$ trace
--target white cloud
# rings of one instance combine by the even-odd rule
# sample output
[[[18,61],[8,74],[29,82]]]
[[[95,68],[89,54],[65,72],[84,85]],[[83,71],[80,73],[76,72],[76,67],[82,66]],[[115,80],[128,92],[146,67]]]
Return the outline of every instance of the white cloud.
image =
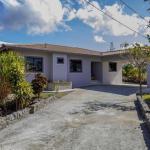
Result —
[[[106,6],[104,9],[104,11],[110,14],[110,12],[112,16],[117,19],[121,22],[125,24],[136,31],[140,32],[140,30],[141,32],[144,26],[144,21],[142,19],[138,18],[139,17],[135,14],[129,15],[124,13],[123,11],[123,7],[117,4],[115,4],[111,6]],[[109,30],[113,35],[118,36],[124,36],[136,34],[134,32],[129,29],[128,29],[120,24],[113,20],[108,18],[106,22],[106,25]],[[146,23],[145,24],[146,26]]]
[[[92,6],[88,5],[87,6],[83,6],[85,7],[79,9],[76,14],[76,17],[83,21],[83,22],[91,27],[95,30],[97,31],[101,29],[103,27],[104,23],[104,18],[103,14],[98,11],[94,9],[93,8]],[[98,3],[94,1],[92,2],[91,3],[100,9],[100,7]]]
[[[76,18],[80,19],[82,21],[93,29],[95,33],[97,33],[101,31],[105,34],[110,34],[116,36],[120,36],[135,35],[135,33],[129,29],[128,29],[120,24],[113,20],[109,17],[105,15],[101,12],[97,10],[90,5],[88,4],[84,4],[82,8],[78,9],[76,13]],[[145,33],[149,32],[147,28],[145,28],[146,24],[146,22],[140,18],[135,14],[130,15],[124,12],[124,7],[116,3],[110,6],[106,6],[102,9],[98,2],[94,1],[90,2],[97,7],[118,20],[138,32]],[[149,19],[148,17],[147,20]],[[146,20],[146,17],[145,18]]]
[[[3,14],[0,14],[0,30],[7,29],[14,29],[16,30],[21,29],[25,29],[30,34],[45,34],[56,31],[61,28],[66,30],[70,30],[70,27],[65,22],[71,21],[76,18],[80,20],[85,24],[91,27],[96,35],[100,33],[112,35],[116,36],[120,36],[135,35],[135,33],[106,16],[101,12],[100,12],[87,3],[83,0],[79,0],[77,1],[80,7],[79,9],[73,7],[75,6],[73,1],[69,0],[66,3],[62,0],[0,0],[1,3],[3,3],[4,9]],[[147,24],[135,14],[130,15],[124,12],[124,7],[116,3],[110,6],[105,6],[103,9],[96,0],[91,0],[91,3],[98,8],[111,15],[115,18],[137,31],[143,33],[147,33],[148,35],[150,29],[145,28],[143,27]],[[144,17],[149,21],[150,17]]]
[[[57,30],[60,26],[66,29],[68,29],[68,26],[64,23],[63,19],[64,15],[64,9],[60,0],[14,0],[0,0],[0,2],[2,2],[5,8],[5,10],[3,16],[0,16],[0,24],[1,28],[9,28],[14,29],[27,28],[28,33],[33,34],[43,34],[52,32]]]
[[[16,7],[20,5],[20,3],[16,0],[0,0],[6,7],[12,7],[10,6]]]
[[[72,19],[76,18],[76,11],[77,13],[76,9],[74,9],[67,7],[69,8],[64,8],[64,11],[66,16],[66,20],[69,21],[74,20]]]
[[[78,3],[84,6],[88,3],[84,0],[79,0]]]
[[[68,17],[68,21],[69,21],[73,20],[76,16],[76,10],[74,9],[69,13]]]
[[[5,44],[13,44],[8,42],[3,41],[0,41],[0,45]]]
[[[103,38],[103,37],[95,35],[94,38],[97,43],[102,43],[106,42]]]

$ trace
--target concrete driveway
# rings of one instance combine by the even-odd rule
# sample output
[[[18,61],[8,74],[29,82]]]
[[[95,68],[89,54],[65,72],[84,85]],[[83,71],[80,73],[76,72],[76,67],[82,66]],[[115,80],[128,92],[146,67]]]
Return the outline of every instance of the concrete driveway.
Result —
[[[75,91],[57,101],[50,104],[45,108],[32,115],[31,115],[12,125],[1,131],[0,132],[0,149],[3,150],[144,150],[148,149],[148,138],[143,129],[143,123],[139,119],[136,112],[134,103],[135,97],[134,93],[138,89],[134,87],[114,86],[92,86],[94,87],[89,87]]]

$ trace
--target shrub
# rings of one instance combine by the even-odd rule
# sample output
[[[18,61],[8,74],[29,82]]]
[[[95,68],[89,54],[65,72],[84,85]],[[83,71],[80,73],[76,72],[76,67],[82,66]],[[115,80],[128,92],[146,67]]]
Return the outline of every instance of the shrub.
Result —
[[[40,74],[36,74],[35,77],[34,81],[33,79],[32,82],[33,93],[39,98],[41,93],[44,89],[45,88],[46,88],[48,82],[47,78],[43,76]]]
[[[30,100],[31,100],[33,91],[32,90],[31,84],[24,80],[25,81],[20,82],[17,84],[16,93],[16,108],[19,109],[17,108],[21,109],[27,106],[28,104],[29,106]]]

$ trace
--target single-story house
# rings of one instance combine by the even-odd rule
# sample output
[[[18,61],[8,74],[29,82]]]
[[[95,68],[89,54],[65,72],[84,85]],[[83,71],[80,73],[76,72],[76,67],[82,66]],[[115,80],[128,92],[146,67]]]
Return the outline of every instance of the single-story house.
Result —
[[[122,65],[128,60],[120,55],[125,51],[123,50],[103,52],[94,51],[86,49],[73,47],[55,45],[47,44],[21,44],[19,45],[6,45],[1,47],[1,49],[6,48],[12,50],[25,57],[27,63],[26,64],[26,77],[28,81],[31,81],[34,77],[36,73],[41,73],[45,75],[49,81],[58,81],[56,80],[71,81],[73,86],[73,87],[77,87],[89,85],[96,83],[107,84],[122,84]]]

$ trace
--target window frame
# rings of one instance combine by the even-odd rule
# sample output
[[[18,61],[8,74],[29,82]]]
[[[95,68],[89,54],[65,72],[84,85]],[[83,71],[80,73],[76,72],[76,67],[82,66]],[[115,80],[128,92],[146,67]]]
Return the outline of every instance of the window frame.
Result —
[[[64,59],[64,57],[57,57],[57,63],[59,65],[64,64]],[[58,61],[60,59],[62,59],[63,61],[62,63]]]
[[[25,69],[27,73],[43,73],[44,68],[43,67],[44,65],[43,64],[44,60],[43,62],[43,57],[33,56],[25,56],[26,66],[25,64]],[[35,60],[37,59],[41,59],[41,70],[39,71],[35,70],[31,70],[31,71],[27,69],[27,60],[28,58],[33,59],[33,65],[34,63],[33,68],[35,65]]]
[[[117,72],[117,62],[109,62],[108,64],[109,68],[109,72]],[[109,65],[113,64],[114,65],[115,63],[115,69],[113,71],[113,68]]]
[[[70,59],[69,62],[69,69],[70,73],[82,73],[83,71],[83,64],[81,59]],[[71,68],[71,61],[80,61],[81,63],[81,67],[80,71],[73,71]],[[77,70],[77,69],[76,68],[76,70]]]

